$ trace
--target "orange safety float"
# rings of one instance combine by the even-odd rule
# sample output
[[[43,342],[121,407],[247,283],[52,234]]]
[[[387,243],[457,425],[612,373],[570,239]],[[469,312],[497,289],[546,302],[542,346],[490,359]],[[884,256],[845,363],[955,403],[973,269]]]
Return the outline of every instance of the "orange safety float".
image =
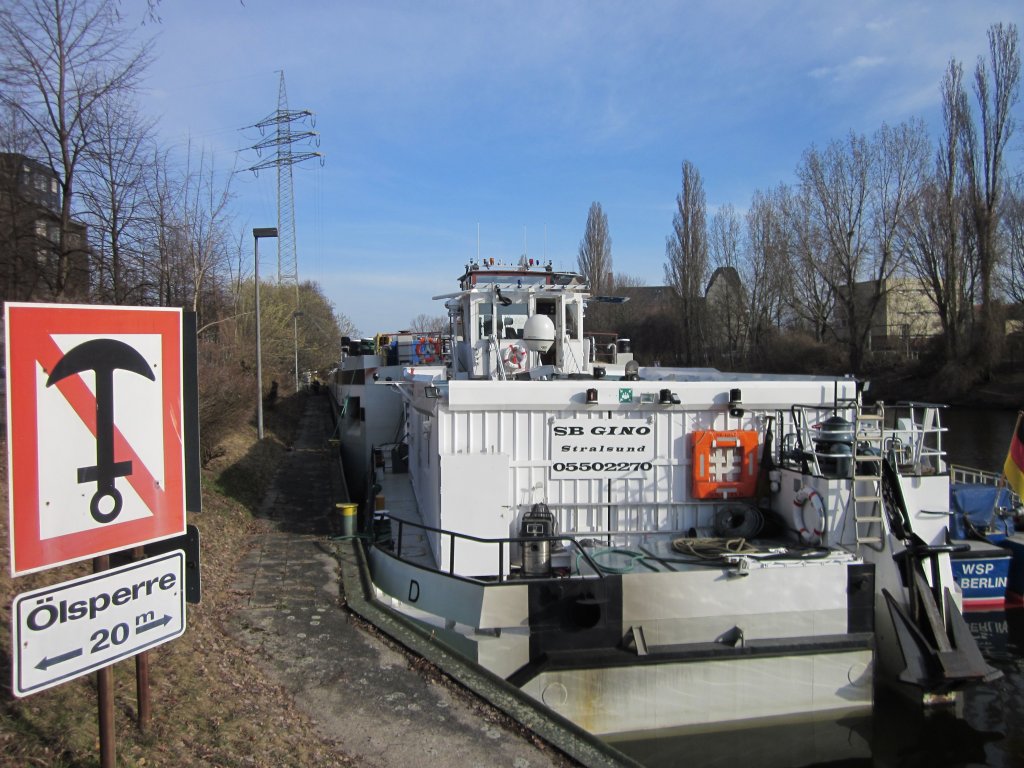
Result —
[[[414,362],[425,364],[429,364],[435,362],[436,350],[436,346],[434,341],[424,337],[420,337],[417,342],[414,349]]]
[[[722,499],[754,496],[757,482],[759,433],[753,430],[732,430],[728,431],[699,430],[692,432],[692,496],[698,499]]]

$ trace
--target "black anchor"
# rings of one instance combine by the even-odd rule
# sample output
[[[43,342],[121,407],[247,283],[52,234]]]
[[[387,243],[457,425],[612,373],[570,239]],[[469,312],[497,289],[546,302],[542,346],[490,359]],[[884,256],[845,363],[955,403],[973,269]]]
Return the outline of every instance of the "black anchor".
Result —
[[[122,496],[115,486],[114,479],[132,474],[132,461],[114,462],[114,427],[113,372],[120,369],[133,372],[155,381],[155,376],[150,366],[138,351],[124,342],[112,339],[93,339],[78,345],[65,354],[54,367],[46,383],[48,387],[69,376],[89,370],[95,371],[96,405],[96,466],[78,467],[78,483],[96,481],[97,489],[91,500],[90,509],[93,518],[100,523],[109,523],[117,517],[122,507]],[[112,499],[113,507],[108,513],[100,509],[100,501],[107,497]]]

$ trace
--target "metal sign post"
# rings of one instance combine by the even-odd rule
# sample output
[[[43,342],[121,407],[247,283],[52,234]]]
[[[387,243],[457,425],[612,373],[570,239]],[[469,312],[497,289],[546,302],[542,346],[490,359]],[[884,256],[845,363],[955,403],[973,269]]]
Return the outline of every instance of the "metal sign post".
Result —
[[[115,766],[113,663],[135,655],[140,728],[146,730],[150,719],[148,650],[184,633],[186,599],[198,602],[198,531],[185,535],[185,510],[200,512],[195,317],[173,308],[5,303],[11,574],[17,576],[92,558],[93,575],[18,595],[12,606],[12,692],[19,698],[93,672],[97,675],[100,757],[103,768]],[[120,552],[144,558],[144,545],[164,547],[154,556],[110,569],[110,554]],[[192,571],[186,590],[186,562]]]
[[[114,716],[113,665],[108,665],[97,670],[96,675],[98,706],[98,728],[100,751],[100,760],[101,768],[116,768],[116,738],[114,726]],[[94,573],[100,573],[109,569],[109,556],[103,555],[94,559]]]

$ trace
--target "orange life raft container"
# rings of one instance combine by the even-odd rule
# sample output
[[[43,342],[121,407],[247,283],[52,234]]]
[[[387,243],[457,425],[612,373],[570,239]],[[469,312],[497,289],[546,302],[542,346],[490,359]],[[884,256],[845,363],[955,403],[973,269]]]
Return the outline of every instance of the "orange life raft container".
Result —
[[[694,498],[701,499],[751,497],[755,494],[758,466],[757,452],[760,433],[752,430],[739,430],[723,431],[699,430],[692,433],[692,494]]]

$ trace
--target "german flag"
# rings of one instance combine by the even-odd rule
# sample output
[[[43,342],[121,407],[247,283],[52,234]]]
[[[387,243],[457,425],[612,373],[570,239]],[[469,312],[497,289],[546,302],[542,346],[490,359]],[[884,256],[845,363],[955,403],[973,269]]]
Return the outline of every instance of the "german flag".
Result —
[[[1017,422],[1004,465],[1004,474],[1009,485],[1018,496],[1024,497],[1024,420],[1019,412]]]

